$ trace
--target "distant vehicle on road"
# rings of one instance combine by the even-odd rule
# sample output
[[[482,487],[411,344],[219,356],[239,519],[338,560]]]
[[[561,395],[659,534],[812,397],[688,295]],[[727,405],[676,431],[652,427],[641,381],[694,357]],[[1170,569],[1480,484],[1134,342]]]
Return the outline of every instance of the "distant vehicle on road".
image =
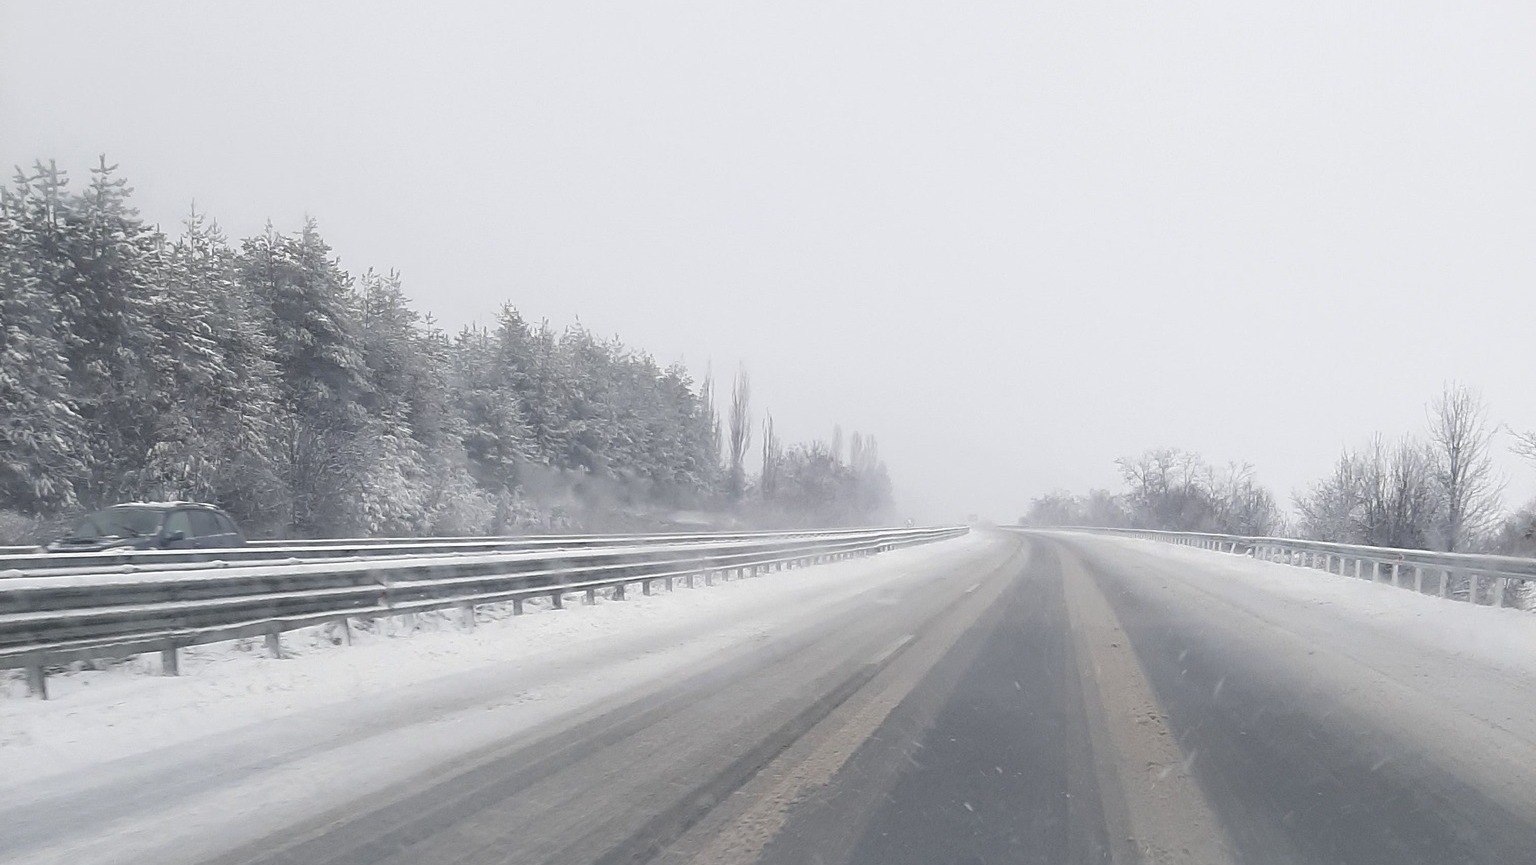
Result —
[[[49,552],[96,552],[109,550],[216,549],[243,546],[246,541],[230,516],[219,508],[206,504],[176,501],[119,504],[95,512],[82,519],[69,534],[46,545],[44,549]]]

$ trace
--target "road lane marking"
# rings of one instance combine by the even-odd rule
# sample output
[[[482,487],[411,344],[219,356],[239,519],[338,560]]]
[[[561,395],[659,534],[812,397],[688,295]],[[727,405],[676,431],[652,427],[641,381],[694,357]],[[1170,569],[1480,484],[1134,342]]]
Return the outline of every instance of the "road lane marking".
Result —
[[[691,851],[686,860],[693,865],[748,865],[757,861],[770,841],[784,826],[791,808],[814,790],[826,785],[926,675],[949,652],[978,617],[999,597],[1009,581],[995,579],[986,591],[964,599],[965,612],[955,611],[964,626],[939,628],[922,639],[892,665],[884,668],[868,686],[877,689],[867,697],[860,695],[835,712],[806,753],[766,768],[761,776],[774,779],[761,790],[753,791],[753,802],[721,828],[698,850]],[[917,638],[909,633],[879,654],[873,663],[880,664]]]
[[[870,662],[873,665],[879,665],[883,663],[893,655],[904,647],[914,639],[916,635],[910,634],[906,634],[872,658]]]
[[[1179,747],[1124,631],[1105,597],[1076,555],[1058,546],[1074,647],[1085,701],[1090,713],[1089,736],[1101,789],[1111,785],[1123,792],[1124,815],[1112,815],[1106,799],[1106,820],[1124,819],[1125,826],[1110,825],[1113,863],[1155,863],[1159,865],[1222,865],[1235,862],[1234,848],[1190,771],[1196,754],[1185,755]]]

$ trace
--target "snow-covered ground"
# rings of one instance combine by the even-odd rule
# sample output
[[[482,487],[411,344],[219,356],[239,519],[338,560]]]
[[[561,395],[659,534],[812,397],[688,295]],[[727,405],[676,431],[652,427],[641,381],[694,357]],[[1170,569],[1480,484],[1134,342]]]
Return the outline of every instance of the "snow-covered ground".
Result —
[[[1347,638],[1352,629],[1364,629],[1402,649],[1405,657],[1439,656],[1471,661],[1506,674],[1536,681],[1536,614],[1513,609],[1478,606],[1425,595],[1406,589],[1294,565],[1257,561],[1250,558],[1145,540],[1095,536],[1093,543],[1101,549],[1112,548],[1146,559],[1188,567],[1180,575],[1198,589],[1262,618],[1284,617],[1286,626],[1300,628],[1322,639]]]
[[[353,646],[339,646],[320,628],[284,634],[285,659],[267,658],[258,640],[218,644],[184,650],[179,677],[160,677],[158,656],[148,655],[100,671],[86,670],[49,677],[50,701],[30,699],[18,674],[0,680],[0,793],[48,776],[64,776],[191,738],[243,732],[269,721],[313,712],[339,731],[347,729],[349,716],[397,713],[404,696],[416,701],[415,713],[451,727],[457,711],[471,707],[458,695],[480,693],[500,708],[517,708],[517,725],[537,722],[577,701],[633,685],[638,678],[681,669],[720,650],[790,625],[808,605],[825,606],[872,591],[901,576],[928,571],[939,562],[964,560],[990,546],[985,538],[974,536],[858,559],[724,583],[645,596],[634,590],[624,602],[601,599],[594,607],[570,602],[558,612],[530,604],[528,616],[483,613],[474,632],[462,632],[454,615],[420,616],[409,634],[398,619],[384,621],[379,632],[355,631]],[[495,717],[505,731],[508,717],[502,712]]]

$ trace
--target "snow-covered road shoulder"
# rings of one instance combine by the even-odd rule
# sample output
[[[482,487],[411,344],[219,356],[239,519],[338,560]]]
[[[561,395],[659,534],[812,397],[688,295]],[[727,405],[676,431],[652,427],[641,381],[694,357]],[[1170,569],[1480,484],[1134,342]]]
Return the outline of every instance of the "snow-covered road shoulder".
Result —
[[[1063,534],[1102,550],[1113,550],[1180,567],[1179,574],[1187,583],[1264,619],[1283,619],[1289,627],[1307,619],[1334,632],[1342,626],[1369,630],[1402,648],[1408,656],[1425,653],[1473,662],[1499,672],[1536,682],[1536,614],[1514,609],[1472,605],[1420,594],[1410,590],[1287,564],[1256,561],[1251,558],[1138,539]]]
[[[161,677],[156,656],[147,655],[102,671],[84,670],[51,678],[49,701],[27,698],[19,677],[0,678],[0,793],[41,777],[62,775],[192,738],[239,731],[300,713],[321,714],[342,731],[349,716],[393,712],[404,697],[456,707],[463,694],[482,689],[504,703],[533,703],[548,697],[551,671],[570,670],[572,680],[590,679],[592,688],[624,686],[596,669],[589,678],[577,675],[581,667],[615,666],[620,661],[650,660],[645,672],[659,675],[702,659],[723,648],[791,624],[807,604],[825,604],[880,590],[883,583],[982,553],[994,541],[973,536],[841,562],[648,596],[632,593],[626,602],[600,600],[594,607],[570,604],[562,611],[542,609],[523,616],[482,616],[475,631],[460,631],[453,616],[419,617],[414,631],[405,636],[398,619],[381,620],[375,632],[356,632],[352,646],[336,645],[321,628],[285,634],[286,659],[267,658],[254,640],[185,649],[179,677]]]

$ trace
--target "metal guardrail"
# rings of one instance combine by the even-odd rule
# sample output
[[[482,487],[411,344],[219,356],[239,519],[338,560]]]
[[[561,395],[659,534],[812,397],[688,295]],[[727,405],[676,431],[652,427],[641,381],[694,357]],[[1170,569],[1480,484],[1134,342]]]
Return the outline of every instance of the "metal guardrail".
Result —
[[[802,532],[722,532],[609,535],[538,535],[494,537],[411,539],[327,539],[308,541],[253,541],[244,546],[218,549],[126,550],[73,553],[47,553],[35,547],[0,547],[0,579],[26,576],[39,571],[68,571],[78,573],[127,568],[159,569],[168,565],[192,563],[218,563],[226,567],[275,562],[292,562],[311,559],[335,559],[584,548],[597,548],[638,544],[683,543],[766,537],[810,537],[837,533],[833,531],[806,531]]]
[[[455,608],[463,611],[462,626],[473,628],[475,606],[511,602],[517,615],[528,598],[547,597],[557,609],[569,593],[583,593],[590,604],[599,589],[610,589],[622,600],[628,585],[639,584],[646,595],[659,583],[671,591],[675,581],[711,583],[716,575],[729,579],[937,541],[966,534],[965,526],[758,535],[748,538],[715,536],[708,541],[437,556],[416,556],[341,562],[329,560],[226,569],[206,567],[169,571],[75,574],[46,573],[0,581],[0,668],[25,668],[31,693],[46,698],[46,668],[78,660],[160,652],[164,673],[177,674],[177,650],[193,645],[263,636],[270,653],[280,658],[282,632],[329,623],[336,624],[344,641],[350,642],[349,618],[373,618]]]
[[[1251,557],[1258,560],[1315,568],[1340,575],[1351,576],[1435,596],[1480,605],[1522,607],[1523,596],[1536,588],[1536,559],[1480,554],[1377,547],[1295,539],[1184,532],[1063,526],[1064,530],[1152,540]]]

